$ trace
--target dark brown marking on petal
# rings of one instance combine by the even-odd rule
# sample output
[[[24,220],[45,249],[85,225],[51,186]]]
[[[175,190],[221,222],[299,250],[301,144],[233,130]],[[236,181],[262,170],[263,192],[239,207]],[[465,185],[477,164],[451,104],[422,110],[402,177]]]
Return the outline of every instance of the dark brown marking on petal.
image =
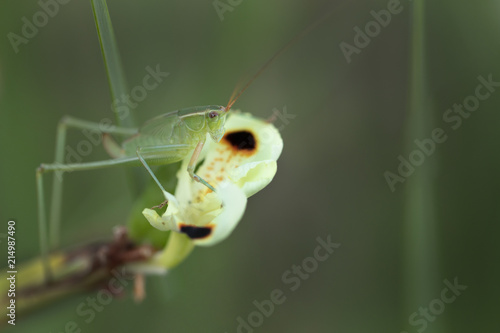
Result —
[[[247,130],[238,130],[240,131],[230,132],[226,133],[224,137],[224,142],[228,143],[232,148],[239,152],[243,152],[253,154],[256,150],[257,146],[257,142],[256,137],[253,133]]]
[[[181,224],[180,227],[180,231],[188,236],[189,238],[194,239],[202,239],[207,237],[211,235],[213,228],[212,226],[200,227],[189,225]]]

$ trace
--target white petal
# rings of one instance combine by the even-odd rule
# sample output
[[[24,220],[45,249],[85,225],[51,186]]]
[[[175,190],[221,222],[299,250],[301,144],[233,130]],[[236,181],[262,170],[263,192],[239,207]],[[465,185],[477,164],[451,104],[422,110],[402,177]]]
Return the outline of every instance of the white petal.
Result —
[[[167,227],[164,222],[162,217],[160,217],[156,211],[148,208],[145,208],[142,213],[151,225],[156,228],[162,231],[172,230],[171,229],[168,225]]]
[[[164,192],[165,197],[168,201],[168,206],[166,211],[164,215],[160,217],[158,213],[155,210],[147,208],[143,210],[143,214],[151,225],[159,230],[163,231],[172,230],[177,230],[176,218],[178,217],[179,205],[175,197],[168,192]]]
[[[253,116],[249,113],[243,113],[235,111],[228,119],[226,124],[226,134],[240,130],[248,130],[255,136],[257,147],[256,154],[251,157],[248,161],[277,160],[282,152],[283,146],[283,141],[279,132],[273,124]]]
[[[212,233],[206,237],[198,239],[193,239],[194,245],[206,246],[210,246],[220,242],[229,236],[241,219],[245,210],[247,199],[244,193],[235,185],[229,182],[223,182],[217,189],[217,194],[221,200],[223,205],[223,208],[221,212],[212,222],[208,224],[212,229]]]
[[[263,120],[254,117],[247,113],[234,112],[227,120],[226,133],[220,143],[208,142],[205,152],[205,160],[196,173],[216,188],[220,182],[228,179],[242,188],[247,197],[252,195],[264,188],[273,178],[276,172],[276,161],[283,150],[283,142],[278,130],[271,124]],[[176,191],[176,196],[184,201],[186,198],[195,199],[208,193],[207,188],[198,183],[188,188],[179,188],[179,192]],[[187,164],[182,166],[179,176],[179,182],[188,180],[185,170]],[[235,140],[235,136],[240,139]]]
[[[277,171],[277,165],[276,161],[270,160],[265,161],[255,162],[245,164],[237,168],[231,172],[229,174],[230,179],[241,188],[247,197],[249,197],[256,193],[265,187],[270,183]]]

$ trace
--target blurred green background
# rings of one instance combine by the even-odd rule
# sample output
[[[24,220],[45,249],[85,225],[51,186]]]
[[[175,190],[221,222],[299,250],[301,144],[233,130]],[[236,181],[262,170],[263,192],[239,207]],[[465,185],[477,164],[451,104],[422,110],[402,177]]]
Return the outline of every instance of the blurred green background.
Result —
[[[74,312],[79,304],[97,293],[74,296],[18,319],[16,327],[4,329],[10,332],[64,332],[67,321],[75,321],[83,332],[237,332],[237,317],[247,318],[256,309],[252,301],[269,299],[272,289],[283,289],[286,299],[254,332],[417,332],[422,326],[410,326],[408,317],[440,296],[444,279],[455,279],[469,287],[425,328],[425,332],[482,332],[498,330],[499,294],[499,198],[500,92],[493,93],[455,132],[441,118],[447,109],[474,93],[479,74],[500,81],[500,1],[460,2],[448,0],[427,2],[423,17],[426,30],[423,57],[426,67],[423,95],[415,95],[411,88],[412,2],[402,1],[403,10],[348,64],[338,44],[353,43],[355,25],[361,27],[373,19],[369,11],[386,9],[388,1],[344,1],[333,15],[272,65],[245,93],[234,107],[266,119],[276,108],[296,116],[281,128],[285,146],[274,182],[250,200],[245,216],[230,238],[213,248],[197,248],[185,262],[165,276],[147,278],[147,297],[142,304],[135,304],[130,295],[110,302],[89,324]],[[41,7],[34,1],[3,0],[0,9],[0,134],[2,141],[0,171],[0,221],[16,220],[17,258],[21,261],[38,255],[34,168],[53,159],[57,121],[64,115],[95,121],[112,117],[110,95],[89,0],[71,0],[15,54],[6,34],[21,34],[23,15],[30,19]],[[181,107],[226,103],[239,77],[250,75],[278,49],[338,1],[243,1],[220,19],[211,1],[143,1],[107,0],[130,88],[142,83],[148,65],[171,73],[135,110],[140,121]],[[125,223],[132,200],[122,169],[72,173],[66,176],[62,239],[64,247],[98,238],[110,237],[112,226]],[[443,127],[449,136],[411,177],[392,193],[384,178],[384,171],[397,172],[399,154],[407,157],[414,148],[413,140],[427,138],[435,127]],[[281,275],[313,254],[317,237],[328,237],[341,246],[292,292]],[[409,113],[412,96],[426,96],[417,110],[432,120],[416,126]],[[102,148],[97,146],[87,160],[106,158]],[[77,131],[68,136],[70,147],[85,138]],[[2,259],[7,245],[1,242]]]

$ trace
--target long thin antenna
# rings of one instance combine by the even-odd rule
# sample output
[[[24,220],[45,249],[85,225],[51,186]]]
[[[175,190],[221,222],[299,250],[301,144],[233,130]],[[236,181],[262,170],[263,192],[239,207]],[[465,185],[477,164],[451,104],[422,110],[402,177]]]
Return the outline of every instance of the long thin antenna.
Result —
[[[233,105],[239,98],[243,93],[253,82],[257,78],[281,55],[293,45],[309,33],[329,17],[335,10],[338,6],[335,7],[335,8],[329,11],[324,15],[320,18],[312,23],[275,53],[259,70],[245,85],[234,98],[234,92],[230,99],[226,108],[227,113]]]

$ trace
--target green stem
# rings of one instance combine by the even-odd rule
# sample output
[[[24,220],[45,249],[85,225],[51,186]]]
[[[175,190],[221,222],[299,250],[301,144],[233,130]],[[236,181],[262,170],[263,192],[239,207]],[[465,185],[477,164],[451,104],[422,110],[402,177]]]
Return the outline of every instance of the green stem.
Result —
[[[7,307],[11,304],[11,299],[15,300],[15,310],[16,316],[40,307],[45,306],[67,296],[87,290],[95,289],[100,286],[106,286],[118,275],[129,277],[138,274],[164,274],[167,269],[152,260],[155,256],[156,250],[148,245],[137,245],[128,238],[126,228],[115,228],[115,238],[109,242],[90,243],[70,251],[51,252],[45,259],[44,257],[36,258],[28,262],[18,265],[15,272],[4,271],[0,276],[0,306],[3,310],[0,324],[4,324],[9,320]],[[51,265],[51,280],[47,281],[45,264]],[[10,288],[14,288],[15,296],[8,293]]]
[[[158,259],[158,263],[163,267],[170,269],[176,266],[186,258],[191,252],[194,248],[193,242],[184,234],[179,233],[175,232],[171,232],[168,242],[164,249],[161,253]]]
[[[439,284],[441,280],[438,273],[436,229],[435,194],[433,185],[435,176],[437,153],[425,158],[423,164],[415,167],[413,174],[406,181],[405,232],[406,255],[405,282],[406,298],[405,303],[406,313],[412,313],[434,298],[439,297]],[[414,152],[417,148],[414,143],[415,139],[421,140],[430,137],[435,126],[426,89],[426,75],[425,52],[424,0],[413,1],[412,34],[410,100],[410,109],[407,126],[407,152]],[[432,323],[431,331],[442,332],[438,323]]]
[[[5,324],[10,319],[7,315],[11,299],[15,299],[15,306],[16,316],[27,312],[52,302],[65,296],[81,291],[93,283],[101,277],[97,274],[92,274],[78,283],[62,285],[58,285],[58,281],[62,281],[71,276],[76,276],[81,275],[90,270],[91,258],[87,257],[77,256],[71,259],[64,252],[54,252],[48,257],[48,261],[51,267],[52,277],[52,284],[47,284],[44,267],[44,260],[37,258],[18,266],[16,274],[4,273],[0,276],[0,289],[2,296],[0,299],[0,306],[3,310],[1,323]],[[8,295],[11,280],[7,279],[12,276],[15,276],[15,293],[15,297],[9,298]]]

